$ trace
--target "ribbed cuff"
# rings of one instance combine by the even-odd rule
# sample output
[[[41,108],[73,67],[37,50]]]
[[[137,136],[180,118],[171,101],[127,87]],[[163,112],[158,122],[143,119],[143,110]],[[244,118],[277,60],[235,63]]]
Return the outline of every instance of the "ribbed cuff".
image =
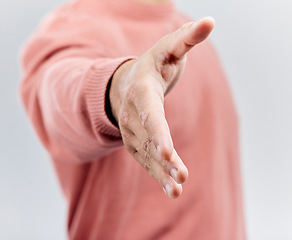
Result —
[[[120,65],[127,61],[136,58],[132,56],[125,57],[114,59],[106,59],[98,60],[93,63],[86,76],[84,90],[85,96],[85,100],[87,107],[90,120],[96,132],[102,134],[108,135],[114,137],[119,138],[121,137],[119,129],[111,122],[106,113],[105,108],[105,101],[107,85],[110,79],[114,73]]]

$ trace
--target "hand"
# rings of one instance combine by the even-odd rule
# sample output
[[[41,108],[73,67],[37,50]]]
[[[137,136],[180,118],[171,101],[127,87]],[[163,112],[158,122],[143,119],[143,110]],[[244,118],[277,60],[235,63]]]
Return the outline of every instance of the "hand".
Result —
[[[131,60],[126,62],[118,68],[113,77],[110,89],[110,101],[113,115],[118,123],[123,141],[126,148],[139,163],[147,170],[150,175],[156,179],[164,190],[167,196],[174,198],[178,197],[182,192],[182,188],[181,184],[186,181],[188,174],[187,169],[178,155],[174,148],[168,125],[165,118],[164,107],[164,97],[175,85],[183,72],[186,61],[186,54],[192,47],[206,39],[214,27],[214,20],[208,17],[196,22],[185,23],[181,28],[159,40],[155,45],[136,60]]]

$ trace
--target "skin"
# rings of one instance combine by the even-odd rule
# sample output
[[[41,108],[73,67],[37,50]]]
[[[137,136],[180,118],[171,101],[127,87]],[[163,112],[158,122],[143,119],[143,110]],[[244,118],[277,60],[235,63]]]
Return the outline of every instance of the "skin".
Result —
[[[182,185],[186,180],[188,176],[188,170],[174,148],[168,125],[164,113],[164,97],[175,85],[179,80],[183,72],[186,61],[186,53],[192,49],[195,45],[205,40],[213,29],[214,25],[214,19],[207,17],[195,22],[186,23],[181,28],[174,32],[165,36],[137,59],[128,61],[121,65],[116,71],[113,76],[109,94],[112,112],[119,126],[124,145],[129,152],[146,170],[152,177],[156,179],[167,196],[171,198],[176,198],[182,194]],[[136,0],[151,3],[166,2],[170,0]]]

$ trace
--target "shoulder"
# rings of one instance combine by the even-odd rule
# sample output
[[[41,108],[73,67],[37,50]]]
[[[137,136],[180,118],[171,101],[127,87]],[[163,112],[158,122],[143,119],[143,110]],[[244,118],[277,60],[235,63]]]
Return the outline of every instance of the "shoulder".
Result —
[[[113,33],[117,33],[116,26],[111,18],[107,17],[102,11],[97,8],[97,14],[94,14],[88,10],[91,8],[87,5],[80,5],[80,1],[74,1],[62,5],[46,14],[40,22],[34,32],[30,36],[28,40],[22,46],[20,54],[20,58],[23,65],[31,65],[31,68],[40,62],[51,57],[62,50],[69,49],[88,49],[93,56],[103,56],[112,51],[113,46],[109,44],[109,39],[113,38]]]

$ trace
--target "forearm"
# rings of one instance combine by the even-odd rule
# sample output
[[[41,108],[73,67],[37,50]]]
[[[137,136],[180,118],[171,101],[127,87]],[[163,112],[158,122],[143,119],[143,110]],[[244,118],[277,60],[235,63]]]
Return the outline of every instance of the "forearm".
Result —
[[[42,69],[40,74],[29,77],[22,84],[21,92],[24,104],[45,146],[52,155],[64,155],[79,162],[85,162],[92,161],[109,153],[122,144],[120,136],[119,129],[111,123],[106,114],[105,107],[105,98],[106,86],[114,71],[128,58],[110,59],[101,58],[95,60],[77,57],[69,57],[54,63]],[[27,86],[33,84],[34,91],[29,91]]]

